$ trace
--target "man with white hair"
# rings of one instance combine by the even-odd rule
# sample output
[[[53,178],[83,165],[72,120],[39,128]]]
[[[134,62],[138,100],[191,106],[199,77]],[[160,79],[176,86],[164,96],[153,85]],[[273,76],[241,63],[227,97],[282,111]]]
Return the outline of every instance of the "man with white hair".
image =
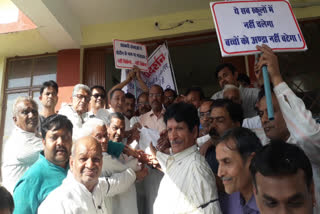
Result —
[[[234,102],[235,103],[242,104],[242,101],[241,92],[239,88],[231,84],[228,84],[224,86],[223,93],[223,97],[224,99],[228,99]],[[257,114],[257,116],[246,118],[243,120],[242,127],[248,128],[251,129],[258,129],[262,128],[260,118]]]
[[[128,164],[120,162],[117,158],[120,156],[121,152],[125,147],[123,144],[115,142],[109,140],[107,130],[105,124],[102,120],[95,118],[90,119],[84,124],[82,134],[85,135],[94,137],[101,144],[103,157],[102,176],[107,177],[112,177],[113,179],[117,179],[126,178],[128,173],[135,176],[136,180],[141,181],[147,174],[147,170],[145,169],[138,170],[138,167],[133,167]],[[122,179],[122,181],[129,185],[128,181],[130,182],[130,186],[128,190],[114,197],[106,203],[110,204],[109,205],[109,213],[138,213],[137,210],[136,194],[134,186],[134,181],[133,183],[130,178],[128,179]],[[138,161],[133,161],[136,163]]]
[[[72,100],[72,104],[71,105],[67,104],[62,104],[62,106],[60,110],[59,109],[59,114],[64,115],[72,122],[73,126],[73,139],[77,139],[79,134],[79,130],[82,126],[82,125],[87,119],[88,115],[87,110],[88,112],[88,107],[90,100],[91,92],[89,87],[85,85],[81,84],[77,84],[73,89],[71,100]]]
[[[259,89],[255,88],[245,88],[241,86],[237,80],[238,75],[238,71],[236,70],[235,66],[230,63],[224,63],[217,66],[215,76],[217,79],[222,90],[228,84],[235,85],[233,86],[239,87],[242,98],[242,104],[244,111],[244,113],[243,111],[245,117],[252,117],[256,115],[257,115],[256,112],[254,108],[256,100],[257,100]],[[217,92],[210,98],[213,99],[219,99],[223,98],[223,90]]]
[[[43,150],[42,140],[35,135],[38,123],[38,107],[36,103],[32,98],[28,97],[18,97],[15,101],[13,107],[13,120],[15,124],[14,128],[9,138],[5,143],[3,148],[2,159],[2,174],[3,182],[2,184],[12,195],[14,187],[18,181],[27,170],[30,166],[38,160],[40,151]]]

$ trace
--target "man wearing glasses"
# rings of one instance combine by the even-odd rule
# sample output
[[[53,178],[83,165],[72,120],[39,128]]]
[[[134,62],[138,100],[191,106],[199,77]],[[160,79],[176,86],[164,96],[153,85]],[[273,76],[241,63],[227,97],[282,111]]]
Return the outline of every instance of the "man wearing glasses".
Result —
[[[85,85],[81,84],[77,84],[74,88],[72,93],[71,102],[72,100],[71,104],[72,105],[63,103],[61,109],[59,110],[59,114],[64,115],[72,122],[73,126],[73,139],[77,139],[79,135],[79,131],[82,126],[83,123],[87,120],[88,116],[88,108],[90,100],[91,92],[89,87]]]
[[[104,88],[104,87],[98,85],[94,85],[96,86],[91,87],[91,95],[90,106],[90,110],[88,113],[90,118],[95,116],[97,112],[100,108],[104,108],[106,103],[106,92]]]

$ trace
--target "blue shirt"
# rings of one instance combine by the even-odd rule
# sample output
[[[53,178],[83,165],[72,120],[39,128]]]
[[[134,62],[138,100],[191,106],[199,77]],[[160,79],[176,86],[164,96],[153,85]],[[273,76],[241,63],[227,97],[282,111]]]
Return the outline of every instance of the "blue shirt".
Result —
[[[51,191],[55,189],[60,186],[63,180],[67,176],[67,172],[70,166],[67,163],[67,168],[65,169],[50,162],[44,157],[43,152],[41,152],[38,160],[29,168],[18,182],[15,187],[13,195],[15,207],[14,214],[36,214],[39,206]]]
[[[224,214],[260,214],[258,207],[257,207],[255,199],[254,196],[254,194],[246,204],[245,201],[240,194],[240,192],[236,192],[232,194],[227,196],[228,197],[224,196],[223,202],[220,201],[221,205],[221,208]]]

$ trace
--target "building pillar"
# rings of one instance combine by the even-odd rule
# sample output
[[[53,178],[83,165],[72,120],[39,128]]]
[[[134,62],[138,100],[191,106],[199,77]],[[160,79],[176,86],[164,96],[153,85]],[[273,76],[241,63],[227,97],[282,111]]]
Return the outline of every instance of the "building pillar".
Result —
[[[58,94],[59,98],[58,103],[56,107],[56,111],[60,109],[61,103],[70,103],[71,101],[72,92],[73,88],[76,84],[80,83],[81,78],[80,67],[80,49],[65,49],[67,50],[62,50],[58,51],[57,58],[57,83],[59,87],[59,92]]]

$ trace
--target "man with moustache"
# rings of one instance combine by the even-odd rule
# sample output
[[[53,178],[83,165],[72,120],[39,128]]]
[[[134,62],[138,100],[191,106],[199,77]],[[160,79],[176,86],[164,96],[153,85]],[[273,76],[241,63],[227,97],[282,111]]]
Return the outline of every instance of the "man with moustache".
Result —
[[[238,74],[235,67],[230,63],[225,63],[217,66],[215,75],[217,79],[222,90],[215,93],[211,98],[214,99],[219,99],[223,98],[223,90],[225,86],[225,85],[230,84],[239,87],[242,99],[242,101],[243,113],[245,118],[250,117],[256,116],[255,108],[254,110],[256,100],[258,95],[259,89],[255,88],[245,88],[241,86],[237,80]]]
[[[314,176],[315,190],[317,204],[315,213],[319,213],[320,201],[320,155],[319,157],[320,149],[320,125],[312,118],[312,114],[306,107],[303,101],[298,97],[294,93],[284,81],[282,78],[280,71],[277,57],[273,52],[271,48],[265,45],[256,47],[263,53],[255,67],[257,78],[261,84],[263,82],[262,75],[262,66],[267,65],[270,80],[273,85],[272,98],[272,102],[274,110],[274,119],[269,121],[268,116],[266,99],[264,90],[262,89],[259,93],[257,105],[258,111],[267,140],[262,134],[261,138],[264,144],[267,144],[269,140],[280,139],[288,143],[294,144],[300,147],[305,153],[311,161]]]
[[[36,133],[38,124],[38,107],[36,103],[32,98],[26,97],[18,97],[15,101],[13,107],[13,120],[15,125],[11,134],[7,141],[4,143],[2,155],[2,168],[1,166],[2,174],[2,185],[12,194],[14,187],[18,181],[29,168],[33,164],[38,160],[40,151],[44,149],[40,138],[36,137]]]
[[[134,95],[128,92],[128,93],[125,94],[125,108],[123,113],[129,120],[134,116],[135,110],[135,100],[136,102]]]
[[[151,111],[148,112],[140,116],[139,120],[141,125],[156,130],[160,133],[162,131],[166,129],[165,123],[164,122],[163,117],[165,110],[162,105],[163,101],[163,90],[161,86],[157,85],[152,85],[149,91],[149,103],[151,106]]]
[[[38,212],[40,214],[63,213],[84,213],[88,214],[107,213],[108,209],[105,198],[108,197],[113,196],[127,190],[128,186],[126,185],[120,185],[105,178],[100,178],[103,163],[101,146],[97,140],[90,136],[79,138],[73,145],[69,162],[70,166],[70,169],[67,176],[59,187],[52,191],[39,207]]]
[[[230,195],[223,205],[224,209],[223,212],[227,214],[259,214],[259,211],[257,207],[253,193],[252,179],[250,173],[249,168],[251,161],[255,154],[257,152],[263,147],[259,139],[253,132],[248,129],[239,127],[228,130],[221,136],[216,147],[216,157],[219,163],[218,174],[222,181],[224,186],[225,192]]]
[[[182,103],[177,103],[170,106],[165,113],[164,118],[167,128],[168,136],[172,151],[172,155],[168,155],[158,151],[151,145],[152,150],[158,160],[165,175],[161,181],[157,197],[153,207],[154,209],[153,213],[157,214],[184,213],[212,213],[217,214],[221,213],[214,176],[209,166],[197,150],[196,141],[198,134],[199,121],[197,109],[192,104]]]
[[[21,214],[36,214],[39,206],[51,191],[61,185],[63,179],[67,176],[67,172],[69,168],[68,162],[71,151],[72,141],[72,124],[64,115],[51,115],[43,121],[41,129],[43,138],[42,141],[44,147],[44,151],[40,153],[39,159],[26,172],[18,182],[15,187],[13,196],[15,205],[14,213]]]
[[[101,176],[116,179],[121,183],[130,183],[130,186],[127,191],[108,199],[107,203],[108,203],[109,214],[114,213],[114,214],[121,213],[132,213],[130,214],[138,213],[137,208],[136,195],[134,189],[134,180],[140,181],[146,176],[148,172],[145,168],[137,171],[137,168],[132,168],[119,160],[118,159],[121,154],[121,150],[116,149],[119,145],[124,147],[123,144],[114,142],[109,139],[107,130],[105,125],[103,121],[95,118],[88,120],[84,125],[83,130],[83,135],[91,136],[98,140],[102,147],[103,161],[102,172]]]
[[[83,123],[87,120],[88,116],[88,107],[90,99],[91,93],[90,89],[88,86],[81,84],[77,84],[73,89],[71,100],[72,100],[72,104],[70,105],[66,104],[62,104],[62,106],[60,110],[59,109],[59,114],[64,115],[70,120],[73,125],[73,138],[76,139],[78,138],[80,128],[81,128]]]
[[[151,106],[150,106],[148,98],[150,98],[149,97],[148,93],[144,92],[143,92],[138,96],[137,101],[137,107],[136,116],[133,116],[130,120],[130,126],[131,128],[134,124],[139,122],[139,116],[148,112],[151,110]]]

